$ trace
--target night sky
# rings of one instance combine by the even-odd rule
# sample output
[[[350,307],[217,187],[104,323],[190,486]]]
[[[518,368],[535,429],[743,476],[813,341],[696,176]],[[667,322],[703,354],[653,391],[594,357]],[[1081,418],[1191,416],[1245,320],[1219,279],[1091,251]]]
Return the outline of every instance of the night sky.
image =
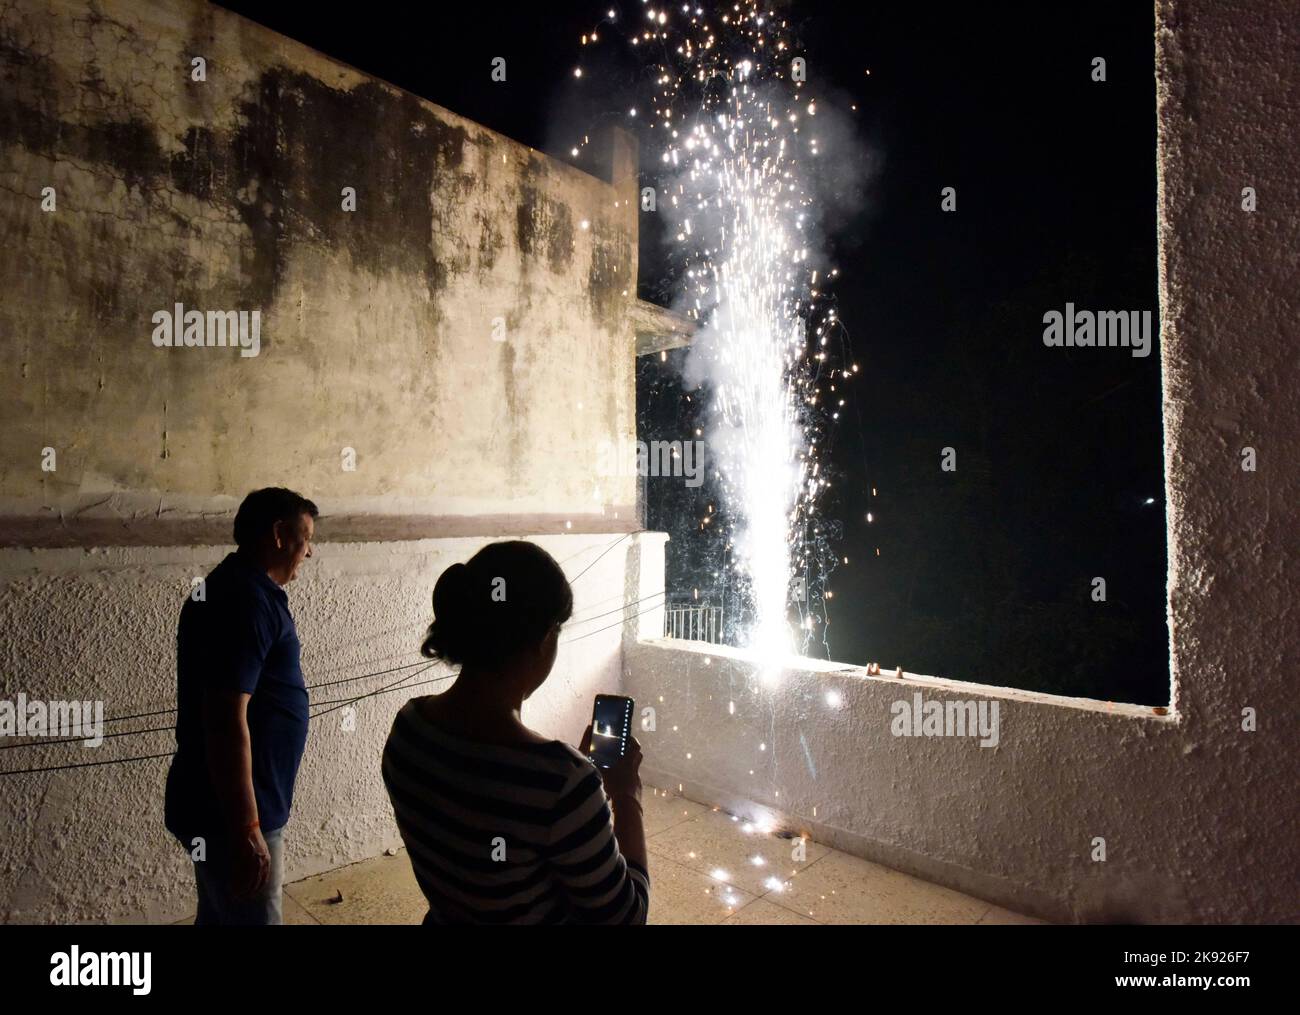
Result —
[[[1042,314],[1052,309],[1150,310],[1158,329],[1154,14],[1149,2],[1042,4],[795,3],[787,6],[818,91],[852,112],[864,200],[824,220],[829,258],[842,274],[833,291],[844,328],[829,348],[833,363],[860,365],[823,463],[833,482],[822,502],[824,553],[842,562],[815,591],[831,591],[808,654],[977,682],[1152,705],[1169,703],[1161,395],[1158,337],[1146,359],[1122,349],[1046,348]],[[531,146],[565,159],[578,134],[622,114],[637,83],[635,70],[603,67],[575,83],[580,35],[598,23],[611,3],[436,5],[421,19],[404,3],[368,2],[363,17],[321,16],[317,7],[233,2],[221,5]],[[721,603],[735,624],[735,591],[711,575],[726,568],[716,528],[698,526],[717,492],[653,479],[647,485],[647,525],[669,531],[669,597]],[[706,394],[682,389],[678,353],[638,363],[639,436],[679,439],[701,410]],[[641,295],[664,303],[673,273],[651,216],[642,215]],[[506,57],[507,82],[490,82],[490,62]],[[957,190],[957,211],[940,211],[940,191]],[[1092,59],[1106,58],[1106,82],[1092,81]],[[956,472],[939,469],[945,446],[956,451]],[[1106,580],[1106,602],[1093,602],[1093,578]],[[654,185],[654,162],[643,157],[643,184]],[[612,5],[638,14],[640,3]]]

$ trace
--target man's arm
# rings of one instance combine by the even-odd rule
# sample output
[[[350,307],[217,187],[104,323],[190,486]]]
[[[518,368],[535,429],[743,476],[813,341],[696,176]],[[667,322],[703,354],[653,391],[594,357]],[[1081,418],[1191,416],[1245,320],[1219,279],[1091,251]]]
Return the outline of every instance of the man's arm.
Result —
[[[238,895],[251,895],[260,890],[269,876],[269,853],[260,829],[252,776],[251,741],[247,723],[247,709],[251,694],[235,690],[208,687],[204,695],[203,721],[208,770],[226,825],[229,840],[235,849],[233,888]]]

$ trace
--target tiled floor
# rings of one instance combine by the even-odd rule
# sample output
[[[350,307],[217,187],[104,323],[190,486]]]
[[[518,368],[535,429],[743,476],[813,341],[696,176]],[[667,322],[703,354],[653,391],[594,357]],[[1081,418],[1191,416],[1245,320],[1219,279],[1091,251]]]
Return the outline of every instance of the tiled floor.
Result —
[[[802,860],[793,858],[798,841],[767,833],[729,815],[675,795],[647,788],[643,797],[652,877],[650,924],[1035,924],[1039,921],[809,841],[804,843]],[[416,924],[423,919],[427,906],[415,882],[403,850],[285,885],[284,922],[294,924]]]

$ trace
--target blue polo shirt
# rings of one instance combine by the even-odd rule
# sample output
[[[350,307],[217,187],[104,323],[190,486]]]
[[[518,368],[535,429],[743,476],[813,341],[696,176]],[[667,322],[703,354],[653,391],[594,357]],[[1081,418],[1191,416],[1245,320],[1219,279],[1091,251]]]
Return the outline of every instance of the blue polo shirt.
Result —
[[[300,665],[300,645],[285,593],[265,572],[236,553],[230,554],[206,577],[203,602],[188,596],[181,611],[177,639],[178,714],[176,731],[177,749],[168,775],[165,806],[166,827],[188,848],[194,836],[212,837],[228,829],[208,771],[202,713],[204,688],[223,688],[250,693],[247,717],[251,746],[252,778],[261,829],[264,833],[281,827],[288,821],[296,775],[306,743],[309,717],[308,696]]]

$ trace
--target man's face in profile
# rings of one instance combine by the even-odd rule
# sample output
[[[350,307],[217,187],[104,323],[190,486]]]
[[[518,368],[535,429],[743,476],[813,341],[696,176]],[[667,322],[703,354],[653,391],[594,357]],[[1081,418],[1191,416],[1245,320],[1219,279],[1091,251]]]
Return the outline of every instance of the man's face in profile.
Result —
[[[276,560],[272,568],[268,570],[269,576],[279,584],[284,585],[298,577],[299,569],[304,560],[312,556],[312,541],[314,537],[314,520],[309,514],[301,513],[295,521],[277,522],[275,526],[276,546]]]

